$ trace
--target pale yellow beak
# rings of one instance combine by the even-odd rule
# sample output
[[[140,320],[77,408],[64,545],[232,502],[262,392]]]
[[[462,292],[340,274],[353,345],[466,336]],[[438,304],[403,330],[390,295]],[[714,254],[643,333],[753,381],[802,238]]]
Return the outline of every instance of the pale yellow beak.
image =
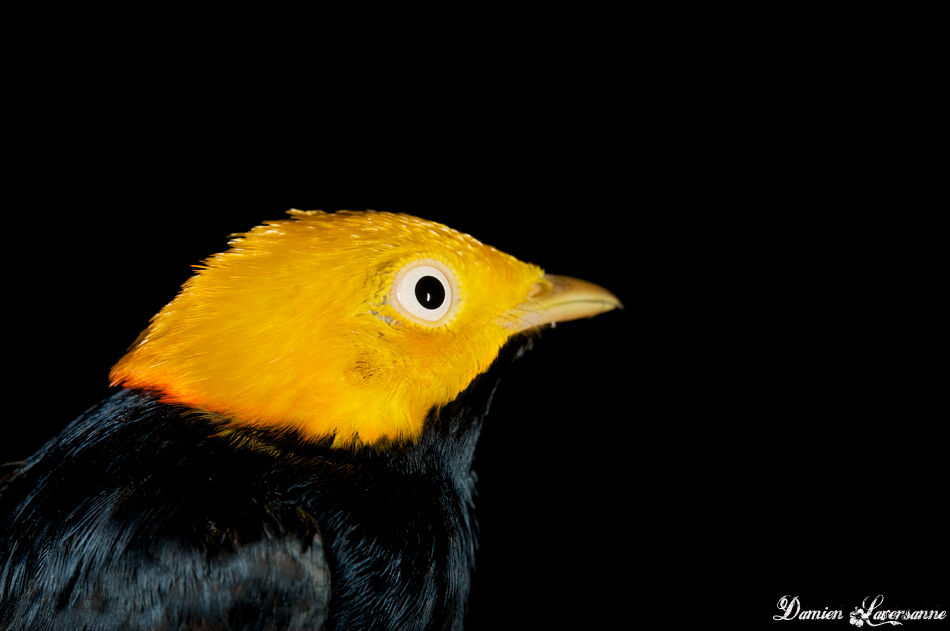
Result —
[[[517,332],[547,324],[594,316],[623,306],[618,298],[606,289],[590,282],[564,276],[545,274],[540,281],[534,284],[529,293],[528,299],[510,312],[505,320],[506,325]]]

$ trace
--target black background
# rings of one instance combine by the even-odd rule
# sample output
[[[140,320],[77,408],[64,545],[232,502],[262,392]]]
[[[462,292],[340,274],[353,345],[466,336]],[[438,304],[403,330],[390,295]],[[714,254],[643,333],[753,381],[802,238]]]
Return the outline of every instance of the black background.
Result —
[[[708,30],[702,16],[677,16],[660,25],[525,43],[516,31],[505,54],[489,59],[477,48],[436,67],[437,49],[424,50],[423,79],[410,79],[418,63],[392,61],[384,48],[352,72],[342,64],[352,50],[293,48],[294,70],[261,60],[259,44],[237,38],[222,49],[196,44],[180,56],[182,42],[158,38],[139,50],[130,32],[109,44],[80,38],[74,47],[35,53],[17,66],[7,133],[8,178],[5,235],[8,388],[1,458],[22,459],[108,391],[107,371],[203,258],[226,247],[227,237],[292,209],[389,209],[440,221],[545,269],[598,282],[618,294],[626,309],[548,331],[502,384],[479,449],[481,548],[471,605],[471,628],[495,628],[499,619],[535,628],[604,628],[619,620],[691,614],[692,625],[749,618],[766,627],[771,622],[780,595],[799,595],[805,608],[852,610],[865,596],[884,593],[886,607],[947,609],[946,460],[945,232],[937,227],[947,199],[930,195],[946,184],[945,106],[933,68],[934,42],[918,20],[810,19],[784,30],[765,18],[756,29]]]

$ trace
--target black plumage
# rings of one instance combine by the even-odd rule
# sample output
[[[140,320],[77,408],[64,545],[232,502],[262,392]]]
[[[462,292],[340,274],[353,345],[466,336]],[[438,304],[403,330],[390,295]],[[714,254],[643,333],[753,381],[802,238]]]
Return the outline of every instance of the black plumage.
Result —
[[[187,407],[165,404],[149,393],[122,390],[82,415],[0,483],[0,625],[9,630],[283,629],[461,629],[476,549],[473,458],[477,439],[501,370],[528,346],[531,338],[518,336],[504,347],[497,361],[452,403],[430,413],[419,441],[349,449],[330,448],[329,441],[312,442],[291,431],[251,429]]]

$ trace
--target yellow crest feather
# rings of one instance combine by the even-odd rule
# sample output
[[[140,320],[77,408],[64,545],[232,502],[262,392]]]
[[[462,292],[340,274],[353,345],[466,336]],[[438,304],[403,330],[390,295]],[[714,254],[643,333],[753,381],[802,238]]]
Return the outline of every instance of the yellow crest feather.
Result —
[[[112,384],[160,392],[164,400],[224,415],[246,425],[294,427],[311,437],[335,436],[335,445],[418,437],[428,411],[454,399],[494,358],[512,331],[498,321],[525,297],[544,272],[443,225],[406,215],[371,211],[330,213],[292,210],[289,219],[268,222],[232,239],[229,250],[206,259],[175,299],[154,316],[146,330],[111,371]],[[459,304],[451,319],[438,326],[424,326],[403,316],[390,299],[395,275],[404,266],[418,259],[436,260],[454,273]]]

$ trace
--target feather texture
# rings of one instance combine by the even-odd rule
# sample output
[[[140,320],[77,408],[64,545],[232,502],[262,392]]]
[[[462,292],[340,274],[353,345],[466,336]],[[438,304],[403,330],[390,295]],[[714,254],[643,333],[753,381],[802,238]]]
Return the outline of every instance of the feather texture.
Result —
[[[344,450],[331,447],[329,439],[314,442],[287,428],[233,426],[220,417],[124,389],[81,417],[0,483],[0,549],[7,551],[0,565],[0,624],[4,629],[39,631],[66,629],[108,630],[217,629],[240,630],[357,629],[461,629],[475,552],[474,477],[471,467],[476,441],[501,370],[531,339],[520,337],[504,348],[501,358],[453,401],[429,414],[419,439]]]
[[[244,425],[290,427],[312,437],[334,437],[336,446],[418,436],[429,409],[449,402],[492,362],[512,331],[501,323],[507,312],[524,300],[544,272],[450,228],[406,215],[370,211],[334,213],[291,211],[291,219],[265,223],[233,239],[230,249],[206,260],[173,301],[161,310],[110,375],[114,384],[160,392],[163,400],[223,414]],[[454,275],[458,306],[451,319],[434,327],[419,325],[402,314],[391,301],[393,280],[402,267],[417,260],[436,260]]]

